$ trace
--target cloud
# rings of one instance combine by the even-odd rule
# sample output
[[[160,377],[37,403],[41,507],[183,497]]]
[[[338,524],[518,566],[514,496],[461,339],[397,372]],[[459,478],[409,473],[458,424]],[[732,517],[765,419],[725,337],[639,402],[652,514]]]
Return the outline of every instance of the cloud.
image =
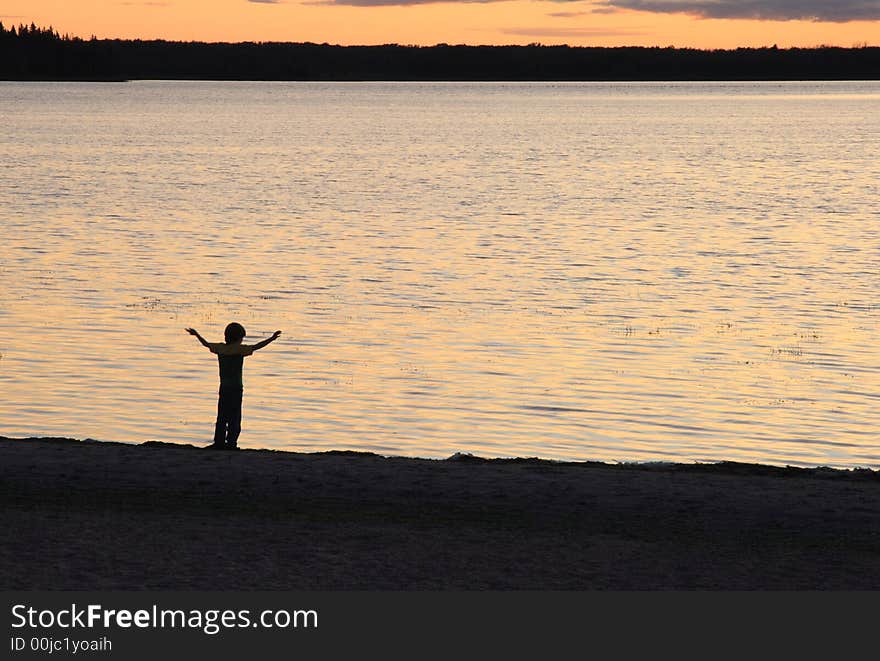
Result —
[[[584,16],[592,13],[588,11],[576,11],[574,12],[552,12],[547,14],[548,16],[562,18],[570,18]]]
[[[619,12],[619,9],[612,7],[597,7],[592,9],[583,11],[567,11],[551,12],[547,14],[547,16],[561,18],[572,18],[597,14],[613,14]]]
[[[655,13],[684,13],[706,18],[748,19],[781,21],[800,20],[823,22],[845,22],[861,20],[871,21],[880,19],[880,0],[603,0],[589,10],[578,12],[557,12],[549,15],[556,17],[572,17],[589,14],[608,14],[627,9]],[[340,5],[361,7],[382,6],[400,6],[430,4],[443,2],[461,4],[498,2],[503,0],[307,0],[303,4],[318,5]],[[247,0],[253,2],[274,4],[284,0]],[[553,0],[562,3],[576,2],[579,0]]]
[[[538,27],[510,28],[500,30],[505,34],[534,37],[577,37],[581,38],[588,37],[625,36],[643,35],[645,32],[627,29],[575,27],[569,28]]]
[[[610,7],[658,13],[684,13],[706,18],[770,20],[776,21],[803,20],[825,22],[845,22],[861,20],[880,20],[880,0],[605,0]]]
[[[362,7],[389,6],[408,6],[415,5],[443,3],[466,4],[484,4],[492,2],[497,2],[503,0],[312,0],[301,3],[309,5],[338,5]],[[562,0],[565,1],[575,1],[573,0]]]

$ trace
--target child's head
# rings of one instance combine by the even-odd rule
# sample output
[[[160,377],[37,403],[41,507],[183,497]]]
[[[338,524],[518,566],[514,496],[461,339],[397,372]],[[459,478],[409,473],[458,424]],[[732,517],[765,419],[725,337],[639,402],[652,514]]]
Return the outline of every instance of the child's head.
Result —
[[[241,341],[246,335],[245,327],[238,323],[234,322],[227,325],[224,332],[226,344],[232,344]]]

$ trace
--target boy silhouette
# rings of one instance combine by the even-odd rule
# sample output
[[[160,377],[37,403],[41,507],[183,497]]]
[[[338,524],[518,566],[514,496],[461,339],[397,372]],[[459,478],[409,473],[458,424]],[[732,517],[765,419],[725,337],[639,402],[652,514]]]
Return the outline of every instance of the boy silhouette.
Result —
[[[190,334],[195,336],[202,345],[218,356],[220,383],[216,424],[212,448],[233,450],[237,449],[237,442],[241,429],[241,411],[243,391],[243,381],[242,377],[243,359],[277,339],[282,334],[279,329],[272,336],[253,345],[243,345],[242,341],[246,335],[244,327],[240,324],[234,322],[227,325],[224,334],[226,343],[209,343],[193,328],[184,329]]]

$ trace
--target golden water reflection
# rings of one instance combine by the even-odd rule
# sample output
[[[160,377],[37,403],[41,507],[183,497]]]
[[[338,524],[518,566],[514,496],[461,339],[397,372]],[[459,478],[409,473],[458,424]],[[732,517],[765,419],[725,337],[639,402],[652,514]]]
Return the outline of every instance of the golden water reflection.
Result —
[[[284,338],[246,361],[243,445],[307,450],[352,449],[437,458],[464,450],[482,455],[614,460],[733,460],[812,465],[879,466],[876,270],[878,251],[876,139],[880,136],[880,85],[872,83],[757,85],[474,85],[135,83],[123,85],[3,85],[0,104],[13,129],[0,137],[0,199],[4,228],[0,347],[0,433],[208,443],[218,381],[213,357],[182,331],[190,325],[217,342],[227,321],[239,320],[256,340],[281,327]]]

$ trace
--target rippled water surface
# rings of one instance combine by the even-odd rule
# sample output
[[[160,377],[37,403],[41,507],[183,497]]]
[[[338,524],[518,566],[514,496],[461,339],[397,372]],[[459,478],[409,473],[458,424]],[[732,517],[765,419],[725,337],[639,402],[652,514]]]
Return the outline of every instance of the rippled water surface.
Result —
[[[303,450],[350,449],[439,458],[460,451],[484,455],[613,460],[732,460],[801,465],[880,466],[878,337],[880,250],[880,83],[578,84],[346,84],[135,82],[124,84],[0,84],[0,222],[4,231],[0,265],[0,433],[205,443],[210,440],[216,401],[217,360],[182,330],[191,325],[218,342],[227,321],[239,320],[255,340],[282,328],[282,339],[246,361],[243,445]]]

